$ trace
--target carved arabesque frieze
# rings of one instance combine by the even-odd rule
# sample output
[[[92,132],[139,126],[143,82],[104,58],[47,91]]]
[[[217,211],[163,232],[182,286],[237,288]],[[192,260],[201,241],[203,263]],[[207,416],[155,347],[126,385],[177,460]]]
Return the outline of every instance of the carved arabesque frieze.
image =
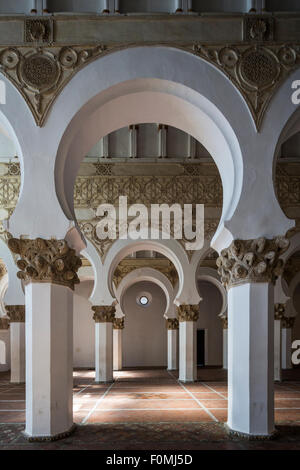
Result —
[[[118,205],[120,196],[128,196],[128,205],[138,203],[148,205],[154,202],[158,204],[166,203],[171,204],[178,202],[182,204],[192,204],[201,203],[207,206],[220,206],[222,203],[222,185],[219,175],[202,175],[188,176],[184,175],[176,176],[107,176],[100,175],[92,176],[78,176],[76,180],[74,191],[74,204],[76,208],[82,208],[89,207],[95,210],[102,203],[110,202],[111,204]]]
[[[105,54],[139,45],[147,46],[149,43],[126,44],[122,43],[111,45],[100,44],[92,46],[57,46],[43,45],[42,41],[48,41],[52,34],[51,27],[41,20],[37,20],[35,24],[28,25],[25,29],[26,41],[41,42],[36,48],[31,45],[4,47],[0,47],[0,64],[2,73],[11,80],[23,96],[31,110],[38,126],[42,126],[54,100],[74,74],[87,64]],[[300,63],[298,43],[289,45],[260,42],[260,34],[263,39],[266,32],[261,21],[257,21],[249,27],[249,44],[245,43],[226,45],[222,44],[212,45],[190,43],[184,45],[173,42],[162,45],[188,51],[215,65],[228,77],[243,95],[249,107],[257,127],[260,127],[264,113],[272,96],[279,85]],[[163,44],[150,43],[158,46]]]
[[[133,271],[137,269],[144,268],[151,268],[156,270],[160,272],[166,276],[169,280],[174,288],[178,281],[178,274],[176,269],[173,264],[169,259],[151,258],[135,258],[133,259],[124,259],[119,263],[114,272],[113,279],[114,283],[117,288],[126,275]]]
[[[7,305],[5,306],[10,323],[15,322],[25,322],[25,305]]]
[[[227,249],[222,250],[221,255],[217,260],[218,272],[221,277],[222,284],[228,289],[232,287],[246,283],[261,282],[270,282],[275,283],[276,279],[282,272],[284,263],[282,259],[278,258],[289,248],[289,240],[281,236],[271,239],[261,238],[249,240],[234,240]]]
[[[70,248],[65,240],[59,240],[53,239],[47,240],[39,238],[33,240],[29,239],[22,239],[10,238],[8,241],[8,246],[12,252],[20,256],[16,264],[20,270],[17,274],[18,277],[26,282],[47,282],[67,286],[74,290],[74,285],[80,282],[77,273],[78,270],[81,265],[81,260],[76,254],[74,249]]]
[[[190,304],[183,304],[177,307],[177,309],[179,322],[190,321],[197,321],[199,316],[199,305],[197,304],[194,305]]]
[[[94,313],[93,318],[95,322],[95,323],[99,323],[114,322],[115,318],[115,310],[116,312],[115,306],[92,306],[92,309]]]

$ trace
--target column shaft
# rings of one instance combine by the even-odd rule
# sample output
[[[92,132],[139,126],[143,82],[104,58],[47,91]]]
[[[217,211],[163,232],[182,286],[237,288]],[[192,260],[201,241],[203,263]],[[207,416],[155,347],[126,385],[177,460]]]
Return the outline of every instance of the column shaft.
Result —
[[[96,351],[95,358],[96,362],[95,373],[96,371],[95,380],[97,382],[113,382],[113,326],[111,321],[106,322],[95,322],[95,343]]]
[[[10,333],[8,321],[6,318],[0,318],[0,372],[10,371]]]
[[[113,370],[122,370],[122,342],[123,330],[121,329],[113,329]]]
[[[178,368],[178,328],[176,329],[168,329],[167,332],[168,336],[167,340],[168,354],[168,370],[177,370]]]
[[[274,285],[267,283],[246,283],[230,288],[228,294],[228,319],[229,323],[228,338],[228,425],[231,430],[241,433],[263,436],[270,435],[274,430],[274,385],[273,381],[274,373]]]
[[[25,322],[11,322],[10,326],[11,336],[10,344],[11,346],[11,383],[25,383]]]
[[[228,330],[229,329],[225,328],[223,330],[223,369],[228,369]]]
[[[73,291],[67,287],[46,282],[47,283],[31,283],[26,285],[25,291],[26,313],[26,426],[25,433],[32,438],[37,437],[51,437],[64,434],[71,430],[73,425],[73,406],[72,397],[73,379],[72,375],[73,361]]]
[[[179,380],[183,382],[194,382],[197,378],[196,351],[196,321],[180,321],[179,326]]]

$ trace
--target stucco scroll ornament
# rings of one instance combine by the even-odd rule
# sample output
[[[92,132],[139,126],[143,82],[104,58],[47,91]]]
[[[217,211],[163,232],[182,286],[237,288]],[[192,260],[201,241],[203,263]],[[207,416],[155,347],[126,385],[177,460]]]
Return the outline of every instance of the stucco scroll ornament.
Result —
[[[114,322],[115,318],[115,307],[113,306],[92,306],[92,309],[94,313],[93,318],[96,323],[113,322]]]
[[[113,329],[124,329],[124,317],[120,318],[114,318],[113,321]]]
[[[283,320],[285,312],[285,304],[281,303],[275,303],[274,306],[274,319],[277,320]]]
[[[25,305],[6,305],[6,309],[8,317],[9,317],[10,323],[15,322],[25,322]]]
[[[167,329],[171,330],[175,330],[179,328],[179,323],[177,318],[171,318],[166,320],[166,325]]]
[[[177,307],[178,313],[179,322],[188,321],[197,321],[199,316],[199,305],[183,304]]]
[[[289,246],[289,240],[284,237],[279,236],[272,239],[267,239],[262,237],[257,239],[243,240],[234,240],[227,249],[222,250],[221,255],[217,260],[218,272],[221,277],[222,284],[228,289],[232,287],[246,283],[261,282],[270,282],[275,283],[276,279],[282,273],[284,262],[278,257],[285,252]]]
[[[17,274],[18,277],[26,282],[47,282],[67,286],[74,290],[74,285],[80,283],[77,272],[82,264],[80,258],[76,255],[75,250],[70,248],[65,240],[57,240],[55,239],[47,240],[39,238],[35,239],[20,239],[12,238],[8,240],[8,246],[12,252],[20,256],[17,265],[20,270]]]

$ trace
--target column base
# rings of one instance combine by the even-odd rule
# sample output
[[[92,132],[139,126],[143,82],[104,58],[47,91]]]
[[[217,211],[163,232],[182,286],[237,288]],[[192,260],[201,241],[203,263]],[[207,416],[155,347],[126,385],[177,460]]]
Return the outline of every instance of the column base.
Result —
[[[43,442],[48,441],[46,442],[54,441],[66,438],[70,436],[75,430],[76,429],[76,425],[74,422],[70,429],[64,432],[60,433],[50,436],[32,436],[28,435],[25,431],[21,432],[28,442]]]
[[[115,382],[115,380],[110,380],[96,381],[95,379],[94,383],[97,384],[111,384]]]
[[[265,435],[261,435],[249,434],[231,429],[228,425],[226,422],[223,426],[230,437],[235,437],[240,439],[252,441],[252,440],[256,441],[257,440],[272,440],[278,437],[279,432],[275,429],[271,434]]]
[[[198,381],[199,380],[187,380],[179,379],[177,380],[181,383],[194,383]]]

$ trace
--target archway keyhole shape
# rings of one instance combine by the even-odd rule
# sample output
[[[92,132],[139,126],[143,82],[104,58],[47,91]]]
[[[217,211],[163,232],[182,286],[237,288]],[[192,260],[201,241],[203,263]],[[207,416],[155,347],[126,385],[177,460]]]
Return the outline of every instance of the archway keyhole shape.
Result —
[[[252,123],[245,103],[233,85],[223,77],[221,73],[211,65],[194,55],[172,48],[150,47],[132,48],[112,53],[94,61],[78,72],[66,86],[54,104],[49,121],[59,110],[62,120],[68,123],[59,144],[56,158],[55,173],[56,192],[63,210],[68,218],[75,220],[73,193],[75,181],[82,160],[101,138],[119,129],[133,124],[159,122],[180,129],[193,137],[203,145],[215,160],[223,184],[223,210],[219,228],[223,228],[223,222],[231,217],[239,200],[242,186],[243,170],[242,156],[237,138],[225,114],[223,96],[224,92],[232,99],[246,119]],[[222,97],[215,91],[223,88]]]

